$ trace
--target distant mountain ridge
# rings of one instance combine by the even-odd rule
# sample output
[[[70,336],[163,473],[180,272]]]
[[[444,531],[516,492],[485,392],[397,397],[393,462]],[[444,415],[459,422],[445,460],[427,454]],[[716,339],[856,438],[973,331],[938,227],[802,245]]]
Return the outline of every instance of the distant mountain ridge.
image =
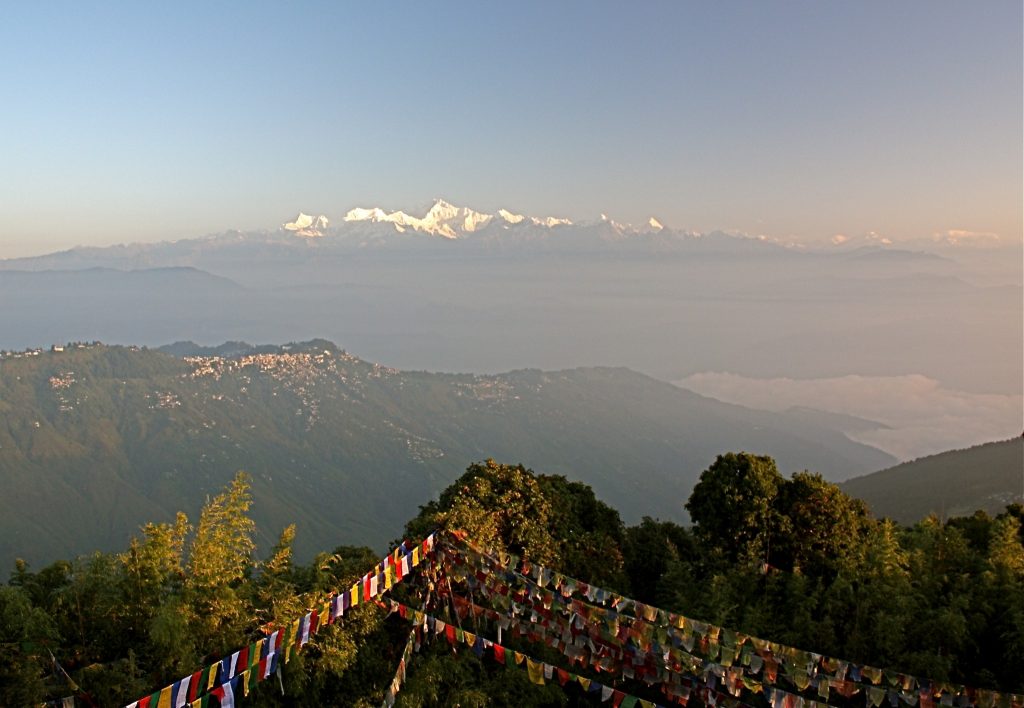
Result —
[[[396,211],[365,203],[334,218],[302,214],[275,230],[227,233],[170,242],[75,248],[39,257],[0,260],[0,348],[20,348],[72,339],[158,346],[170,341],[289,341],[321,336],[344,342],[373,360],[436,371],[498,372],[524,366],[551,369],[614,363],[669,381],[704,371],[729,371],[747,376],[792,378],[916,373],[971,391],[1020,390],[1020,284],[1005,255],[998,260],[1011,279],[992,278],[990,265],[965,267],[957,260],[852,237],[835,246],[808,250],[738,233],[682,231],[655,219],[636,227],[607,218],[574,222],[502,209],[486,212],[440,200],[423,210]],[[94,268],[109,269],[86,277],[71,273]]]
[[[854,259],[875,258],[904,261],[936,260],[938,256],[917,251],[902,251],[885,242],[846,243],[827,251],[807,251],[768,237],[716,231],[705,233],[668,227],[652,216],[640,227],[618,222],[602,214],[599,220],[575,222],[565,217],[522,215],[501,208],[493,215],[438,199],[420,218],[399,210],[390,212],[378,207],[354,207],[339,220],[302,213],[276,230],[232,231],[203,237],[153,243],[133,243],[104,247],[79,247],[40,256],[0,260],[0,270],[80,269],[94,267],[135,269],[186,265],[216,272],[228,260],[273,258],[286,263],[334,254],[405,252],[451,256],[453,246],[462,254],[518,255],[554,253],[660,255],[671,253],[693,257],[796,257],[811,255]]]
[[[836,480],[893,463],[893,459],[826,426],[717,402],[622,368],[589,368],[550,372],[525,370],[490,376],[405,372],[366,362],[323,340],[276,347],[252,347],[236,342],[209,349],[181,342],[168,348],[184,358],[153,350],[99,345],[35,354],[9,354],[0,359],[0,476],[5,486],[0,502],[0,564],[22,555],[35,563],[101,548],[120,548],[141,522],[168,518],[176,510],[195,511],[240,468],[252,473],[256,516],[267,546],[284,524],[299,523],[298,549],[303,555],[342,541],[384,546],[416,510],[472,463],[488,456],[585,481],[634,521],[645,515],[682,519],[685,500],[701,471],[725,450],[749,450],[775,456],[783,470],[815,469]]]
[[[867,475],[847,480],[840,485],[845,492],[866,501],[876,516],[891,518],[904,524],[911,524],[933,513],[945,518],[961,515],[969,515],[979,509],[995,514],[1003,511],[1009,503],[1024,503],[1024,436],[988,443],[960,450],[954,450],[914,460]]]

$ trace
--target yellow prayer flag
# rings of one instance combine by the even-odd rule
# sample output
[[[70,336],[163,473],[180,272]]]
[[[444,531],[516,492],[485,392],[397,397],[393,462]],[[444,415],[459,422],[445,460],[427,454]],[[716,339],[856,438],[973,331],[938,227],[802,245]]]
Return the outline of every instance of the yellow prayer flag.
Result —
[[[247,669],[239,675],[241,676],[240,682],[242,686],[243,694],[244,697],[248,697],[249,693],[249,688],[250,670]]]
[[[360,588],[359,583],[355,583],[350,590],[351,598],[350,607],[354,607],[359,604],[359,592]]]
[[[577,676],[577,680],[584,691],[588,691],[590,686],[591,680],[582,676]]]
[[[419,546],[414,546],[411,553],[411,565],[413,566],[417,565],[420,561],[420,551]]]
[[[172,691],[172,687],[169,686],[161,690],[158,701],[157,708],[171,708]]]
[[[288,642],[287,646],[284,647],[284,657],[285,663],[289,662],[295,646],[295,640],[298,636],[301,619],[295,619],[292,624],[290,635],[288,635],[294,639]]]
[[[543,673],[543,664],[527,658],[527,669],[530,682],[539,685],[544,685],[545,683]]]
[[[519,652],[515,651],[514,653],[514,657],[517,664],[522,664],[526,659],[525,655]]]

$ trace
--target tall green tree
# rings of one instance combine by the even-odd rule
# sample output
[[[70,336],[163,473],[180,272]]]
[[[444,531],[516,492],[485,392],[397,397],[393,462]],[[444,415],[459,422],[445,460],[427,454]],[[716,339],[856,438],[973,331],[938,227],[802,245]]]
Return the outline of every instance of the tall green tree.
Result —
[[[197,645],[217,656],[245,641],[255,613],[240,588],[253,566],[255,524],[247,514],[252,502],[248,475],[239,471],[226,490],[209,501],[203,509],[189,551],[183,594],[182,612],[186,614],[188,626]]]
[[[57,631],[50,618],[42,609],[33,606],[31,598],[21,587],[0,586],[0,705],[9,706],[38,705],[45,696],[43,679],[49,665],[49,648],[58,644]]]
[[[500,464],[490,458],[483,462],[471,465],[464,474],[441,493],[438,499],[422,507],[420,514],[407,525],[407,534],[418,539],[436,528],[465,532],[477,544],[498,551],[509,551],[537,563],[551,565],[559,560],[559,551],[548,527],[553,512],[551,504],[535,474],[521,465]]]
[[[686,507],[694,524],[694,533],[698,541],[712,551],[708,559],[719,565],[746,564],[758,564],[767,560],[772,534],[780,523],[774,507],[774,500],[784,481],[772,458],[742,452],[719,455],[711,466],[703,472],[688,501]]]
[[[800,572],[816,577],[833,577],[840,569],[853,570],[861,551],[869,523],[868,509],[864,503],[847,495],[836,485],[825,481],[819,473],[798,472],[779,486],[777,496],[773,503],[777,523],[772,532],[769,563],[787,572]]]

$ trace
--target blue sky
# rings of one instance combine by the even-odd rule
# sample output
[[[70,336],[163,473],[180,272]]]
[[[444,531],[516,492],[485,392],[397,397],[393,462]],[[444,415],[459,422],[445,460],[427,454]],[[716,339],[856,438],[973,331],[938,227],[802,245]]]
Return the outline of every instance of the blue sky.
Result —
[[[874,231],[899,241],[951,230],[996,233],[1005,241],[1022,239],[1022,6],[1012,2],[444,3],[26,3],[5,6],[0,35],[0,258],[75,245],[189,237],[236,228],[271,228],[302,210],[338,218],[354,205],[413,210],[440,196],[476,208],[591,219],[603,211],[619,221],[641,222],[652,214],[671,226],[704,230],[723,228],[815,242]]]

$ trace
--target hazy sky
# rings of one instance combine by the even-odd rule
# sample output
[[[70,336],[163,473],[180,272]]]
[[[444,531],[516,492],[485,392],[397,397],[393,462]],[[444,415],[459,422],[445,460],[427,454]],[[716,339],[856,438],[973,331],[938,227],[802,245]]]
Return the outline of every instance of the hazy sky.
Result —
[[[704,230],[720,228],[814,241],[874,231],[898,241],[951,230],[994,233],[1019,242],[1022,227],[1022,2],[929,2],[365,3],[7,3],[0,31],[0,258],[75,245],[187,237],[230,229],[275,227],[300,209],[337,218],[355,204],[413,209],[438,196],[477,208],[589,218],[603,211],[618,220],[640,222],[652,214],[671,226]]]

